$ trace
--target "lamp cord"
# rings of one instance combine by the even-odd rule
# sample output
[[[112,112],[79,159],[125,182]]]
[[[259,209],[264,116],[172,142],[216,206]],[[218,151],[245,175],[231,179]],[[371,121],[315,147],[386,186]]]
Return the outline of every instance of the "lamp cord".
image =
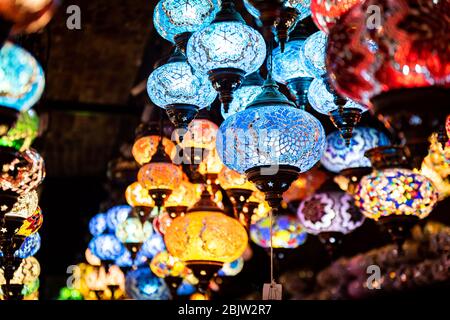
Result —
[[[269,213],[270,227],[270,271],[271,287],[274,283],[274,279],[273,264],[273,233],[272,229],[273,223],[273,209],[271,209]]]

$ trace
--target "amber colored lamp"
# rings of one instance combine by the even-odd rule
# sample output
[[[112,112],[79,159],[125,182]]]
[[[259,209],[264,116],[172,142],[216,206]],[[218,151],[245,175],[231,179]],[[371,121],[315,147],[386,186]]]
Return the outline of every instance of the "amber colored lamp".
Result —
[[[172,277],[180,277],[184,278],[191,272],[181,260],[172,256],[166,251],[162,251],[153,257],[150,263],[150,268],[155,275],[161,278]]]
[[[287,191],[283,193],[283,202],[288,203],[300,201],[314,194],[316,190],[322,186],[322,184],[326,181],[327,177],[326,173],[317,169],[313,169],[305,173],[300,174],[298,179],[293,182],[290,187]]]
[[[148,163],[156,152],[160,137],[156,135],[151,135],[147,136],[144,136],[136,140],[133,146],[132,151],[133,156],[137,162],[141,165]],[[172,141],[166,138],[163,138],[163,145],[166,153],[173,159],[175,155],[176,150],[175,145]]]
[[[3,269],[0,268],[0,285],[6,284],[9,277],[9,283],[14,284],[21,285],[35,281],[39,277],[41,270],[40,265],[37,259],[33,257],[29,257],[22,260],[20,265],[14,272],[12,276],[5,273]]]
[[[218,156],[217,151],[215,148],[208,152],[208,153],[201,163],[199,167],[199,173],[205,176],[213,174],[217,175],[222,169],[224,165],[223,164],[219,157]]]
[[[196,192],[195,186],[187,180],[182,180],[176,187],[166,201],[165,206],[166,208],[179,206],[190,207],[194,205],[199,198]]]
[[[125,192],[125,197],[128,204],[133,207],[153,207],[155,206],[154,202],[152,198],[149,194],[147,189],[145,189],[139,182],[135,182],[128,186]]]
[[[218,132],[218,126],[214,123],[206,119],[195,119],[189,124],[188,130],[184,136],[182,144],[183,148],[195,148],[211,150],[215,148],[217,132]]]
[[[220,172],[218,176],[219,183],[224,190],[235,189],[241,189],[250,190],[254,191],[257,190],[253,183],[247,180],[246,176],[239,173],[224,166]]]

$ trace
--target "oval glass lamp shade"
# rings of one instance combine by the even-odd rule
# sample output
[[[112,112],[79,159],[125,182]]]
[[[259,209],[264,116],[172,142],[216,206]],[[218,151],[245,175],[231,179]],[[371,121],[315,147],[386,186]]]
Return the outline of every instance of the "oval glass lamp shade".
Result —
[[[0,50],[0,106],[14,109],[20,111],[25,111],[32,107],[40,98],[43,92],[45,85],[45,79],[43,69],[32,55],[20,47],[10,42],[6,42]]]
[[[287,7],[291,7],[297,10],[298,14],[299,14],[297,18],[299,20],[301,20],[311,15],[310,4],[311,4],[311,0],[287,0],[284,5]]]
[[[371,161],[365,156],[365,152],[373,148],[390,145],[390,140],[385,134],[373,128],[365,127],[356,127],[353,132],[353,136],[349,146],[347,147],[345,140],[341,137],[340,133],[336,131],[328,135],[326,139],[326,148],[320,161],[323,166],[329,171],[337,173],[345,169],[354,168],[371,167]]]
[[[327,69],[337,91],[345,96],[368,105],[372,98],[386,92],[402,89],[409,89],[428,88],[432,86],[448,86],[450,82],[450,62],[448,58],[448,48],[442,43],[448,43],[448,34],[445,30],[448,25],[447,21],[450,17],[448,1],[431,1],[424,2],[412,0],[392,1],[369,0],[353,7],[330,32],[327,50]],[[378,28],[376,34],[367,22],[367,10],[374,7],[378,7],[383,22],[383,28]],[[424,100],[432,105],[428,100],[434,97],[426,94]],[[420,28],[415,28],[415,22],[421,20]],[[412,98],[412,102],[417,101],[417,96],[404,95]],[[426,29],[427,33],[421,33]]]
[[[127,273],[125,283],[125,289],[127,297],[136,300],[171,300],[170,292],[163,279],[159,278],[152,273],[148,266],[145,266],[131,271]]]
[[[224,164],[229,168],[243,174],[249,169],[262,166],[281,165],[293,166],[304,172],[313,167],[320,159],[325,148],[325,132],[320,122],[310,114],[305,111],[291,107],[274,105],[261,107],[249,108],[226,119],[219,128],[219,133],[217,137],[217,148],[219,156]]]
[[[273,216],[272,233],[273,231],[272,244],[274,248],[294,249],[303,244],[307,238],[307,234],[305,230],[301,225],[299,221],[296,217],[281,215]],[[270,248],[270,220],[269,216],[264,218],[260,219],[250,226],[250,236],[253,242],[264,248]]]
[[[169,41],[174,42],[177,35],[194,32],[210,24],[211,23],[220,7],[220,0],[160,0],[154,9],[153,21],[156,31],[164,38]]]
[[[438,201],[438,194],[434,186],[429,179],[422,175],[407,169],[394,169],[376,170],[369,175],[362,178],[355,195],[355,203],[366,217],[376,220],[383,217],[396,215],[415,216],[422,219],[429,215]]]
[[[326,86],[323,80],[319,79],[314,79],[311,84],[308,91],[308,100],[310,104],[317,112],[328,115],[333,111],[339,108],[334,99],[334,95],[328,91]],[[368,110],[366,107],[351,100],[347,100],[343,108],[352,108],[359,109],[361,113]]]
[[[256,191],[256,187],[252,182],[248,181],[245,175],[237,172],[226,167],[223,167],[218,176],[219,183],[221,187],[225,190],[234,189],[242,189]],[[264,195],[261,199],[264,200]]]
[[[96,236],[101,234],[105,232],[108,228],[106,214],[102,213],[98,213],[90,219],[89,224],[89,230],[92,236]]]
[[[162,251],[155,255],[150,263],[150,268],[155,275],[161,278],[164,278],[169,276],[174,277],[180,277],[184,278],[191,272],[181,260],[172,256],[166,251]]]
[[[293,40],[286,43],[284,52],[281,52],[280,46],[273,50],[273,77],[277,82],[285,84],[290,80],[305,77],[312,77],[312,76],[305,66],[304,57],[302,53],[303,49],[304,41],[302,40]]]
[[[110,208],[106,213],[106,221],[109,231],[114,232],[115,232],[117,225],[118,225],[126,220],[130,213],[131,213],[132,209],[130,206],[126,205],[120,205]]]
[[[312,14],[313,19],[316,24],[318,28],[327,33],[337,22],[340,18],[354,6],[362,2],[364,0],[311,0],[311,4],[310,6]]]
[[[152,236],[144,242],[140,250],[140,254],[148,258],[151,258],[157,254],[157,253],[162,251],[166,249],[164,241],[160,234],[158,232],[154,232]]]
[[[218,212],[205,212],[200,211],[189,213],[183,217],[179,217],[173,220],[171,225],[167,230],[164,237],[165,242],[169,253],[185,262],[200,261],[207,261],[223,263],[234,261],[242,255],[246,248],[248,243],[247,234],[244,227],[237,220]]]
[[[139,182],[135,182],[130,185],[127,188],[125,192],[125,197],[128,204],[133,207],[153,207],[156,205],[155,204],[152,198],[149,194],[147,189],[145,189]]]
[[[41,270],[40,265],[37,259],[33,257],[29,257],[22,260],[21,264],[15,271],[12,279],[10,280],[10,284],[15,284],[22,285],[31,283],[35,281],[39,277]],[[4,272],[2,268],[0,268],[0,285],[6,284],[6,280],[4,276]]]
[[[192,68],[186,61],[174,61],[161,66],[152,72],[148,78],[147,87],[147,91],[151,101],[161,108],[166,108],[175,105],[192,105],[200,109],[210,106],[215,100],[217,93],[212,86],[207,77],[198,73],[193,73]]]
[[[317,31],[306,39],[304,43],[302,55],[304,56],[304,62],[305,66],[309,73],[315,77],[315,78],[319,78],[326,74],[326,66],[325,62],[326,58],[326,49],[328,37],[327,34],[321,31]]]
[[[150,163],[145,165],[139,170],[138,175],[138,180],[145,189],[150,190],[162,189],[173,190],[181,183],[182,178],[182,174],[181,169],[177,166],[171,163],[162,163]]]
[[[88,247],[95,256],[102,260],[107,261],[113,261],[120,257],[123,253],[125,249],[124,247],[117,237],[111,234],[104,234],[95,237],[90,241]]]
[[[0,146],[9,147],[15,148],[16,150],[23,151],[30,148],[31,145],[38,134],[39,126],[39,119],[34,110],[30,109],[26,111],[21,112],[14,126],[8,130],[8,131],[4,136],[0,137]]]
[[[160,138],[158,135],[151,135],[149,136],[144,136],[136,140],[133,145],[132,152],[134,158],[139,165],[143,165],[149,162],[157,150],[157,148]],[[172,141],[166,138],[163,138],[163,144],[165,152],[173,159],[175,155],[176,150],[175,145]]]
[[[187,49],[187,56],[189,62],[195,70],[206,75],[211,70],[227,68],[237,69],[242,71],[246,74],[252,73],[258,70],[264,62],[266,54],[266,45],[264,39],[260,33],[254,29],[240,22],[234,21],[215,22],[192,35],[188,42]]]
[[[303,201],[298,208],[298,216],[302,225],[303,225],[308,233],[315,234],[319,234],[323,232],[336,232],[346,234],[361,226],[364,221],[364,217],[355,206],[353,197],[343,192],[325,192],[312,195]]]
[[[143,224],[138,217],[129,217],[123,222],[117,226],[115,234],[118,239],[123,243],[142,243],[146,240],[152,235],[153,231],[153,227],[151,223],[146,220]]]

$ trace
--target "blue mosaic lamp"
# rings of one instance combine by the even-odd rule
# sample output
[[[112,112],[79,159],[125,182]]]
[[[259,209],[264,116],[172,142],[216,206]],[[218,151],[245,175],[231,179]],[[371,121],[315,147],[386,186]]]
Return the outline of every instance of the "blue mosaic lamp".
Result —
[[[149,261],[148,260],[145,256],[141,254],[141,251],[139,251],[135,259],[132,258],[132,255],[129,250],[124,250],[122,255],[115,260],[113,263],[121,268],[129,268],[135,266],[140,266],[145,264]]]
[[[165,109],[170,119],[176,128],[180,128],[187,129],[188,125],[195,117],[199,110],[210,106],[214,101],[217,95],[206,75],[203,75],[198,72],[194,72],[184,56],[178,49],[169,59],[167,63],[159,67],[150,74],[147,84],[147,92],[152,102],[161,108]]]
[[[306,18],[311,15],[310,4],[311,4],[311,0],[286,0],[285,2],[285,6],[287,7],[291,7],[297,10],[298,14],[297,20],[302,20]]]
[[[125,289],[127,297],[137,300],[170,300],[171,298],[170,292],[163,279],[159,278],[152,273],[148,266],[145,266],[131,271],[127,273],[126,278],[125,285]]]
[[[308,72],[316,78],[321,78],[326,72],[325,58],[326,54],[326,48],[328,37],[326,33],[322,31],[317,31],[308,37],[305,41],[303,49],[304,62]]]
[[[43,69],[34,57],[24,49],[10,42],[6,42],[0,50],[0,135],[4,135],[14,124],[20,113],[26,111],[39,101],[45,86],[45,79]]]
[[[264,62],[266,54],[266,47],[264,39],[260,33],[246,24],[242,17],[235,9],[233,1],[229,0],[223,0],[221,10],[217,13],[216,17],[210,25],[194,33],[188,41],[187,50],[187,55],[190,65],[197,71],[203,74],[208,74],[210,80],[214,87],[219,93],[219,97],[225,111],[228,112],[229,106],[233,99],[233,93],[241,84],[245,76],[258,70]]]
[[[156,31],[165,39],[173,43],[176,43],[178,48],[185,51],[187,41],[192,33],[197,31],[210,24],[214,18],[220,7],[220,0],[160,0],[154,9],[153,21]]]
[[[122,242],[131,254],[132,260],[136,259],[138,253],[144,242],[145,241],[150,238],[153,233],[153,228],[152,224],[148,221],[141,222],[139,218],[134,216],[130,216],[123,222],[117,226],[115,234],[118,239]]]
[[[224,119],[226,119],[230,116],[245,109],[247,105],[253,101],[262,91],[262,87],[264,80],[260,75],[259,71],[246,76],[241,87],[235,91],[233,96],[233,100],[230,105],[228,112],[226,113],[222,105],[221,112]]]
[[[266,199],[272,208],[278,208],[281,201],[281,196],[289,187],[292,182],[297,178],[299,173],[307,171],[319,161],[325,148],[325,133],[320,121],[304,110],[295,108],[295,104],[290,101],[278,91],[278,87],[270,74],[263,87],[263,92],[244,110],[229,117],[224,121],[219,129],[216,144],[219,156],[224,164],[229,168],[247,176],[248,180],[254,183],[259,190],[265,193]]]
[[[108,229],[108,231],[113,232],[115,232],[118,225],[126,220],[132,210],[132,207],[127,205],[120,205],[110,208],[106,213],[106,222]]]
[[[152,258],[158,253],[162,251],[166,250],[165,244],[163,239],[161,235],[157,232],[154,232],[152,236],[144,242],[141,248],[139,253],[146,257],[150,259]]]
[[[102,213],[98,213],[90,219],[89,224],[89,230],[92,236],[96,236],[101,234],[105,232],[108,229],[107,222],[106,214]]]
[[[14,256],[15,257],[21,259],[25,259],[29,257],[33,256],[37,253],[40,248],[41,244],[41,238],[38,232],[26,237],[19,249],[15,251]],[[3,257],[3,254],[0,250],[0,257]]]
[[[100,259],[104,261],[114,261],[122,255],[125,249],[124,247],[117,237],[111,234],[103,234],[93,238],[90,242],[88,246],[92,253]]]

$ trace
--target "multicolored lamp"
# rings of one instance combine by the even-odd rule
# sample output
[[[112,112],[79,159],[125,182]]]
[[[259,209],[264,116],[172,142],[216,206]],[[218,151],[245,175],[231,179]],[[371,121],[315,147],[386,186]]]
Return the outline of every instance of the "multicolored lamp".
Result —
[[[0,268],[0,283],[4,296],[8,300],[21,300],[23,297],[22,292],[25,284],[31,283],[37,280],[40,274],[41,270],[40,265],[36,258],[32,257],[27,258],[22,260],[19,267],[17,269],[7,268],[4,270]]]
[[[123,222],[117,226],[115,234],[121,243],[122,242],[131,254],[131,258],[135,260],[139,251],[143,244],[153,233],[153,228],[152,224],[148,220],[142,223],[139,217],[134,216],[130,216]]]
[[[210,25],[194,33],[189,40],[186,53],[188,58],[189,64],[197,71],[203,74],[208,74],[210,80],[213,86],[219,93],[219,98],[225,111],[228,112],[229,106],[233,99],[233,93],[241,84],[245,76],[258,70],[263,63],[266,55],[266,46],[263,37],[254,29],[245,24],[245,22],[241,16],[235,9],[234,2],[230,0],[221,0],[221,9]]]
[[[153,71],[148,78],[147,87],[147,91],[151,101],[161,108],[165,109],[168,116],[176,128],[186,130],[188,125],[196,116],[199,110],[210,106],[216,98],[217,94],[206,76],[197,70],[195,71],[188,63],[184,55],[180,51],[176,50],[166,63]],[[180,139],[182,139],[182,134],[180,129]]]
[[[301,202],[297,212],[300,222],[308,233],[318,235],[320,240],[326,247],[332,257],[335,253],[336,246],[340,244],[343,236],[351,232],[362,225],[364,221],[364,217],[355,206],[353,196],[343,192],[331,191],[333,192],[323,192],[314,194]]]
[[[210,24],[214,18],[220,6],[220,1],[218,0],[195,1],[187,0],[161,0],[155,7],[153,18],[153,23],[157,32],[165,39],[176,44],[179,49],[185,52],[187,42],[192,33],[197,31]]]

